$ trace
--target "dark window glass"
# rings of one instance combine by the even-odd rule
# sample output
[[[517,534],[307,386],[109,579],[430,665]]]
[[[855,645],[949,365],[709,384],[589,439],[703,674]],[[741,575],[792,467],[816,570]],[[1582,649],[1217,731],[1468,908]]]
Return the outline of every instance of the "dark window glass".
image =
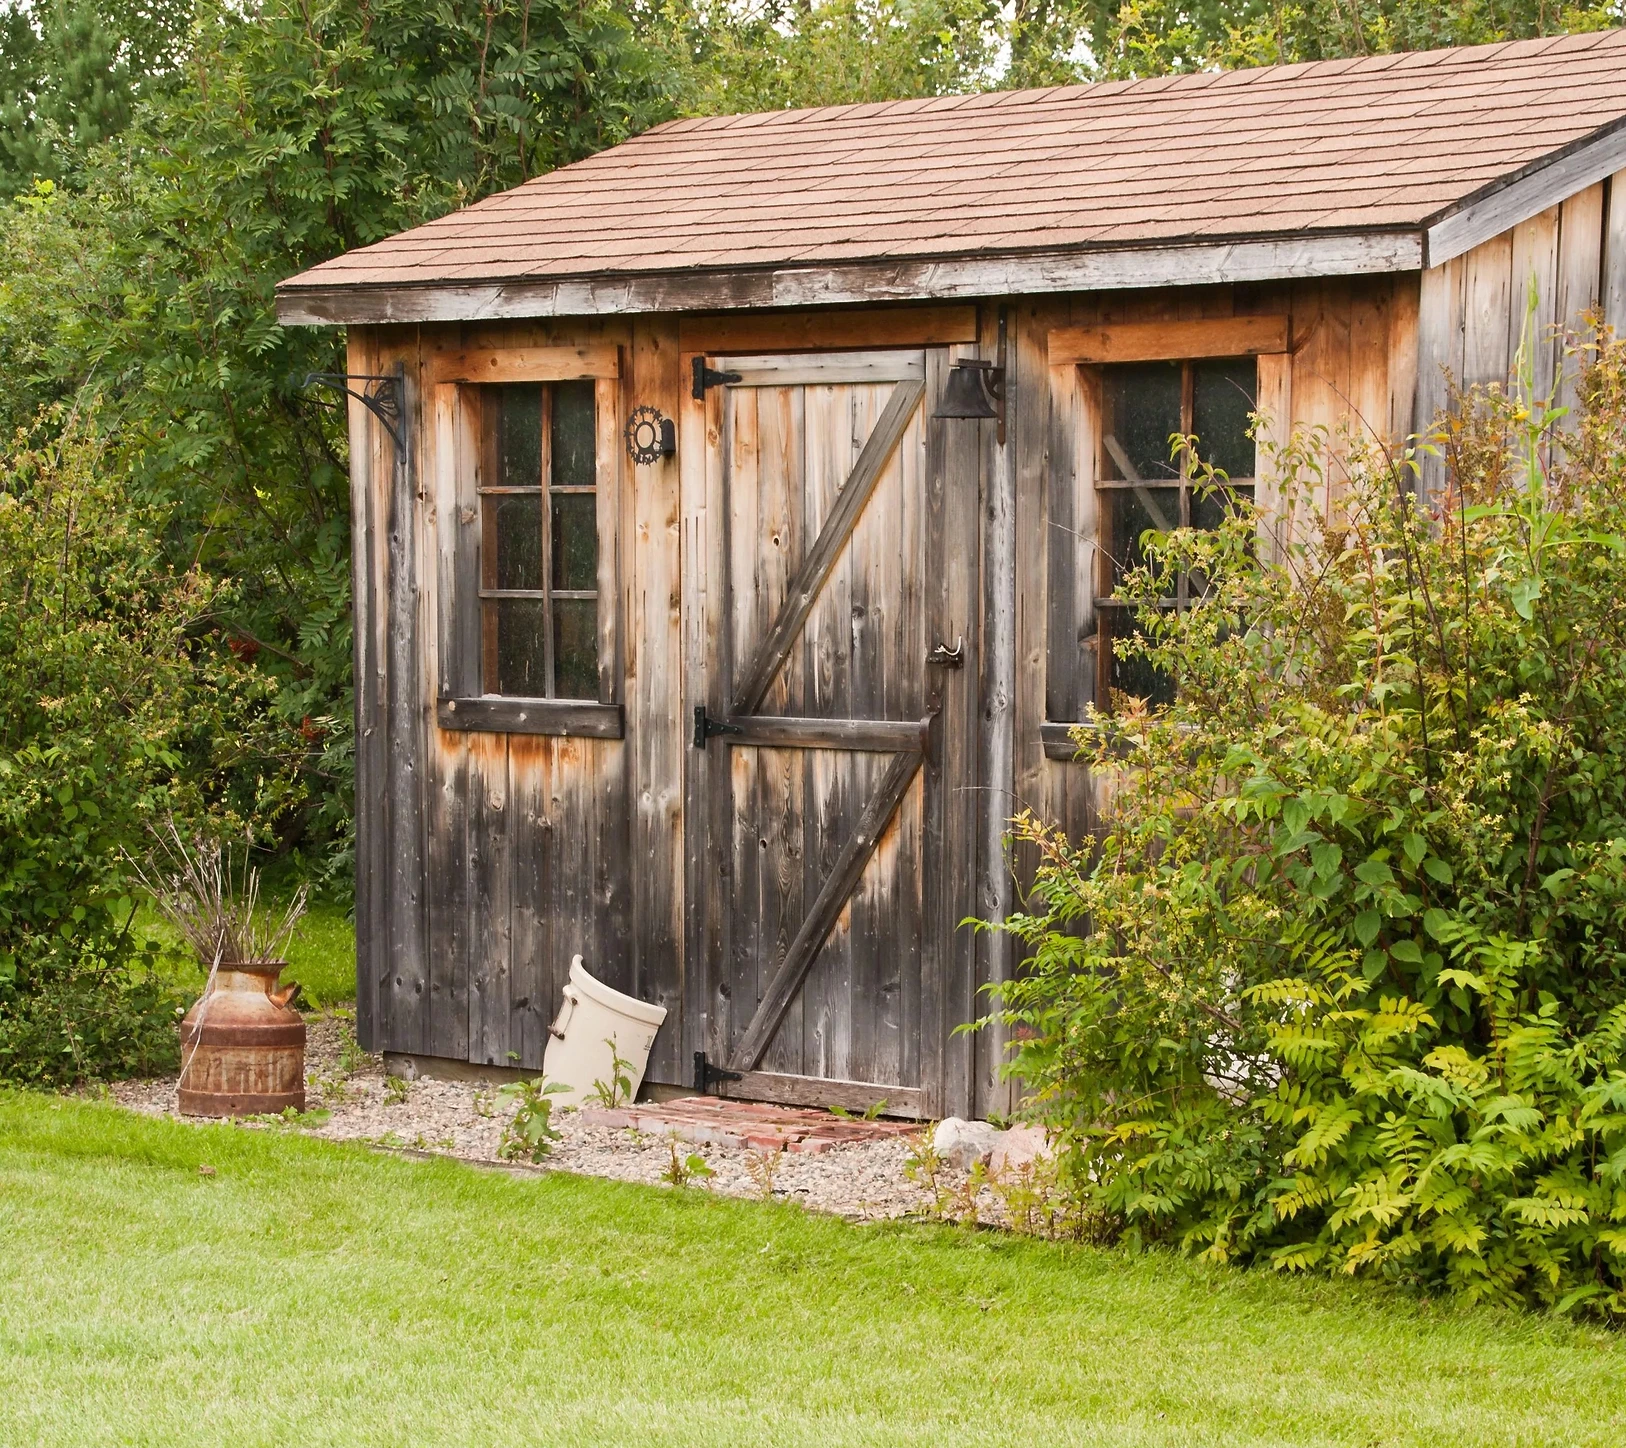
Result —
[[[594,382],[494,386],[484,390],[488,450],[481,496],[484,687],[488,692],[524,697],[598,698],[598,558]]]
[[[488,498],[487,506],[495,510],[495,573],[494,586],[500,589],[521,589],[540,590],[543,586],[541,496],[539,491],[526,494],[496,494]]]
[[[1145,563],[1144,537],[1149,530],[1168,531],[1180,525],[1181,490],[1177,487],[1139,487],[1112,490],[1107,499],[1108,545],[1116,575]]]
[[[1154,667],[1144,657],[1119,658],[1116,645],[1112,645],[1108,653],[1108,685],[1113,691],[1144,700],[1152,706],[1164,706],[1174,702],[1174,680],[1164,671]],[[1141,635],[1142,631],[1129,610],[1115,610],[1106,630],[1103,642],[1110,645],[1115,638]]]
[[[495,693],[526,697],[546,696],[545,661],[545,606],[541,600],[504,598],[490,601],[495,610]]]
[[[590,699],[598,698],[597,601],[590,599],[555,599],[553,605],[555,636],[555,691],[560,697]]]
[[[1123,479],[1171,479],[1178,476],[1178,465],[1171,460],[1171,435],[1181,432],[1182,370],[1180,364],[1150,363],[1107,368],[1105,380],[1105,468],[1107,477]]]
[[[1112,598],[1125,572],[1146,562],[1146,535],[1180,526],[1215,529],[1239,499],[1251,498],[1256,448],[1248,435],[1257,398],[1257,367],[1253,358],[1102,367],[1102,428],[1099,460],[1103,595],[1097,598],[1096,697],[1107,708],[1113,691],[1163,705],[1173,701],[1175,682],[1142,659],[1118,659],[1113,642],[1138,633],[1133,607]],[[1161,606],[1181,609],[1201,595],[1205,584],[1201,576],[1182,574],[1170,581],[1172,593]],[[1239,487],[1208,487],[1192,478],[1200,459],[1241,483]],[[1171,455],[1171,437],[1196,437],[1197,459],[1182,451]]]
[[[594,384],[590,381],[574,381],[554,384],[551,436],[552,458],[552,486],[592,488],[595,484],[595,401]]]
[[[498,387],[498,456],[497,483],[505,487],[541,487],[541,454],[543,401],[543,387],[538,384],[518,384]]]
[[[552,502],[552,587],[562,590],[595,590],[597,586],[597,558],[598,548],[595,495],[591,493],[555,493]]]
[[[1248,434],[1256,405],[1257,367],[1251,358],[1200,362],[1193,364],[1193,410],[1191,431],[1197,435],[1200,458],[1232,478],[1251,478],[1255,472],[1254,441]]]

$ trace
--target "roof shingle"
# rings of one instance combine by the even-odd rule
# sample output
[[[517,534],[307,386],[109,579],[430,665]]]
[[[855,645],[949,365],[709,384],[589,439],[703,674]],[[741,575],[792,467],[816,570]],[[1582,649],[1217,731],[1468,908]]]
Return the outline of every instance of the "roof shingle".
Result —
[[[680,120],[413,230],[333,259],[283,283],[284,295],[317,289],[553,280],[944,257],[1416,227],[1626,119],[1626,29],[1469,48],[1032,91]]]

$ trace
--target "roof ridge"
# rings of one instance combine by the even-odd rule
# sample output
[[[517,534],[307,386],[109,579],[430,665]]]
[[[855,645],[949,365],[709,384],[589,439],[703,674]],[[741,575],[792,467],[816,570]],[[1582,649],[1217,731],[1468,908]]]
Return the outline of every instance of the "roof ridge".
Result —
[[[896,113],[917,115],[961,107],[969,100],[990,108],[1081,99],[1087,95],[1119,94],[1129,96],[1160,90],[1189,91],[1204,89],[1223,80],[1228,86],[1263,85],[1279,79],[1314,79],[1331,75],[1350,76],[1395,68],[1473,68],[1500,51],[1515,51],[1521,60],[1538,57],[1553,50],[1588,50],[1611,40],[1626,44],[1626,26],[1598,30],[1421,50],[1380,52],[1364,56],[1281,63],[1015,89],[946,93],[942,95],[682,117],[656,125],[641,135],[703,130],[744,129],[753,125],[785,124],[794,116],[799,124],[840,119],[873,119]]]

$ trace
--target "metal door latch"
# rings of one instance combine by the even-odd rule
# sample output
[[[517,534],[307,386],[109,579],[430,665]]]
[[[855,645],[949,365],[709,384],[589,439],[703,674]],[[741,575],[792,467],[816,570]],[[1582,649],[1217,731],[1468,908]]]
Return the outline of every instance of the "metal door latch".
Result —
[[[731,371],[718,371],[707,366],[704,357],[696,356],[693,360],[693,378],[692,395],[695,400],[704,401],[706,391],[708,387],[739,383],[742,379],[741,373]]]
[[[955,646],[951,649],[940,641],[927,657],[927,662],[930,666],[949,669],[959,669],[964,665],[965,655],[963,636],[957,637]]]
[[[693,746],[698,749],[704,749],[710,737],[717,735],[742,735],[745,731],[742,726],[709,717],[703,705],[696,705],[694,711]]]
[[[705,1051],[695,1051],[693,1055],[694,1074],[693,1079],[693,1089],[704,1095],[713,1094],[713,1087],[724,1082],[738,1081],[742,1079],[741,1073],[726,1070],[709,1062]]]

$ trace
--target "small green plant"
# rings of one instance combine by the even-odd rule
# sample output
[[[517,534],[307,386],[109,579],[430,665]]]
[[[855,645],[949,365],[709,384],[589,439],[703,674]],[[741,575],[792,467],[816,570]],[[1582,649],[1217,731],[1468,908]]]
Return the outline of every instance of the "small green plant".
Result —
[[[904,1177],[925,1189],[929,1197],[924,1206],[925,1215],[932,1220],[973,1225],[979,1218],[978,1196],[988,1181],[987,1168],[979,1161],[962,1181],[951,1171],[949,1163],[932,1144],[932,1127],[908,1139],[910,1150],[904,1165]]]
[[[1088,1192],[1079,1190],[1073,1179],[1068,1159],[1054,1155],[1045,1155],[990,1176],[987,1182],[1000,1206],[1006,1227],[1014,1233],[1050,1240],[1078,1240],[1104,1245],[1116,1239],[1116,1221],[1095,1207]]]
[[[562,1135],[552,1123],[553,1095],[569,1091],[569,1086],[538,1077],[505,1085],[497,1093],[500,1100],[518,1102],[515,1115],[504,1129],[497,1155],[510,1161],[524,1156],[534,1163],[542,1161]]]
[[[354,1076],[369,1064],[368,1054],[360,1045],[355,1033],[353,1012],[348,1011],[333,1012],[340,1024],[340,1048],[337,1069],[346,1076]]]
[[[703,1182],[715,1175],[714,1170],[699,1152],[680,1153],[678,1135],[674,1131],[668,1138],[670,1158],[669,1164],[662,1172],[661,1179],[674,1187],[682,1187],[697,1179]]]
[[[776,1179],[783,1162],[783,1148],[770,1151],[748,1150],[745,1156],[745,1166],[760,1199],[766,1201],[774,1197]]]
[[[261,1113],[242,1118],[248,1123],[285,1128],[308,1128],[321,1125],[331,1118],[331,1111],[319,1108],[301,1111],[291,1106],[278,1113]]]
[[[385,1100],[387,1105],[400,1105],[407,1102],[410,1092],[410,1082],[404,1078],[389,1074],[385,1079]]]
[[[603,1042],[610,1048],[612,1059],[609,1082],[595,1080],[591,1089],[587,1094],[589,1100],[605,1109],[613,1110],[630,1101],[632,1095],[631,1062],[620,1056],[615,1038],[611,1037]]]
[[[837,1104],[828,1108],[831,1114],[841,1119],[868,1122],[878,1119],[883,1113],[888,1103],[886,1097],[871,1103],[861,1114],[857,1114]]]

